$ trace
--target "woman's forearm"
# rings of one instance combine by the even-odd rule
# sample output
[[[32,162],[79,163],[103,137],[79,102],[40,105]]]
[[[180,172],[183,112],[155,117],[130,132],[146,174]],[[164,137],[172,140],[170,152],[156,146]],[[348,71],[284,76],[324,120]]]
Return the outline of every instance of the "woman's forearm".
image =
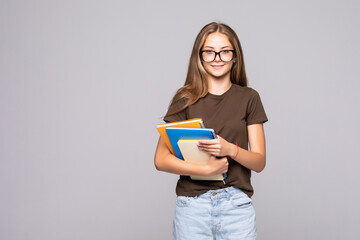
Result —
[[[154,161],[156,169],[158,170],[176,174],[181,175],[192,176],[190,175],[197,176],[210,176],[218,174],[228,172],[228,159],[225,157],[219,158],[219,159],[214,156],[210,156],[209,160],[208,160],[207,164],[203,165],[188,162],[180,159],[173,155],[168,148],[163,140],[159,138],[157,149],[155,153]]]
[[[203,166],[195,164],[190,163],[180,159],[170,153],[164,153],[160,155],[155,155],[155,166],[157,170],[180,175],[185,175],[189,176],[190,175],[203,176],[207,175],[206,166]]]
[[[257,172],[261,172],[265,167],[266,163],[266,156],[263,154],[246,150],[231,143],[230,144],[230,152],[229,156],[236,161],[242,165],[249,169]]]

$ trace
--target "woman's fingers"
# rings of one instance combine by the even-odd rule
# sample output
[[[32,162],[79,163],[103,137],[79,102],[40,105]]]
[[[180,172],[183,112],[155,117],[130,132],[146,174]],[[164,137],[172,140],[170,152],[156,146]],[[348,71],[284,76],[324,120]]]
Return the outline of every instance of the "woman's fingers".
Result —
[[[199,140],[198,145],[211,145],[220,143],[219,139],[213,139],[209,140]]]
[[[208,148],[210,147],[205,147],[203,148],[199,148],[200,150],[205,151],[213,155],[220,156],[218,155],[222,152],[221,151],[219,147],[214,147]]]
[[[220,146],[216,145],[210,145],[208,146],[199,146],[198,145],[199,149],[206,150],[213,150],[220,149]]]
[[[226,157],[220,158],[216,158],[213,156],[211,156],[207,164],[210,169],[210,171],[209,175],[219,174],[220,173],[224,173],[228,171],[228,166],[229,164]]]
[[[201,150],[206,152],[212,155],[217,156],[221,156],[221,151],[219,149],[211,150],[201,149]]]
[[[210,145],[198,145],[198,148],[201,150],[211,153],[215,153],[219,154],[221,151],[221,146],[218,144],[214,144]]]
[[[224,149],[226,141],[223,140],[218,134],[218,138],[217,139],[207,140],[199,140],[198,145],[199,149],[200,149],[209,153],[216,156],[222,156],[226,155],[225,149]]]

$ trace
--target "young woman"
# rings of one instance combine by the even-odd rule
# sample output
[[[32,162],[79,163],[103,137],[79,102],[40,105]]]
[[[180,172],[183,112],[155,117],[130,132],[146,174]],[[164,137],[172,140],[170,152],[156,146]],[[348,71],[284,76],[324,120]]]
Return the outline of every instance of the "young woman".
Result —
[[[157,170],[163,171],[180,175],[176,188],[177,199],[173,227],[173,238],[178,240],[207,239],[257,239],[255,212],[251,200],[253,193],[253,188],[250,181],[251,171],[261,172],[265,166],[266,154],[263,124],[268,120],[259,95],[257,91],[247,86],[247,81],[242,50],[239,40],[235,32],[228,25],[212,22],[204,27],[199,33],[195,41],[190,59],[185,85],[177,91],[171,102],[164,121],[169,122],[178,121],[195,118],[202,118],[206,128],[213,128],[219,138],[212,140],[202,140],[197,144],[200,149],[212,154],[208,164],[204,166],[192,164],[179,159],[171,153],[163,140],[159,138],[154,160]],[[209,176],[226,172],[226,181],[193,181],[188,175]],[[248,143],[252,149],[248,152]]]

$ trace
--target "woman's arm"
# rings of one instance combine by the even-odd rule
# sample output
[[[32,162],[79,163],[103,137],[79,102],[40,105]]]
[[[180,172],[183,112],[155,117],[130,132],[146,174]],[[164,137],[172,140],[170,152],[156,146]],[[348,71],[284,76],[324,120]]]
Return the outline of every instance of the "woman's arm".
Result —
[[[199,146],[204,150],[216,156],[228,156],[247,168],[257,172],[261,172],[265,168],[266,162],[266,156],[265,137],[263,127],[263,123],[259,124],[254,124],[247,126],[249,143],[250,147],[250,151],[238,147],[234,144],[228,142],[224,139],[219,136],[218,135],[218,139],[210,140],[203,140],[199,142]]]
[[[157,170],[182,175],[210,176],[214,175],[227,172],[228,168],[228,162],[226,157],[218,159],[213,156],[212,155],[207,165],[199,165],[187,162],[178,158],[171,153],[166,144],[160,136],[154,158],[154,163]]]
[[[229,156],[244,166],[259,173],[265,168],[266,162],[266,152],[265,137],[264,133],[263,124],[254,124],[247,126],[249,143],[250,147],[250,151],[248,151],[235,145],[230,143],[232,150]],[[238,153],[235,159],[234,158],[238,150]]]

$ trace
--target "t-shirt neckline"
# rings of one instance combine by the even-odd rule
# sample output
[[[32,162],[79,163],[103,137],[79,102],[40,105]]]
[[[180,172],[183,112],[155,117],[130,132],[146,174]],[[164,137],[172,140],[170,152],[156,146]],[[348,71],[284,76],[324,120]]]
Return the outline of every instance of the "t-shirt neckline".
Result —
[[[216,99],[222,98],[230,92],[234,85],[233,83],[232,83],[229,89],[220,95],[216,95],[209,92],[207,93],[209,97],[214,98],[218,98]]]

